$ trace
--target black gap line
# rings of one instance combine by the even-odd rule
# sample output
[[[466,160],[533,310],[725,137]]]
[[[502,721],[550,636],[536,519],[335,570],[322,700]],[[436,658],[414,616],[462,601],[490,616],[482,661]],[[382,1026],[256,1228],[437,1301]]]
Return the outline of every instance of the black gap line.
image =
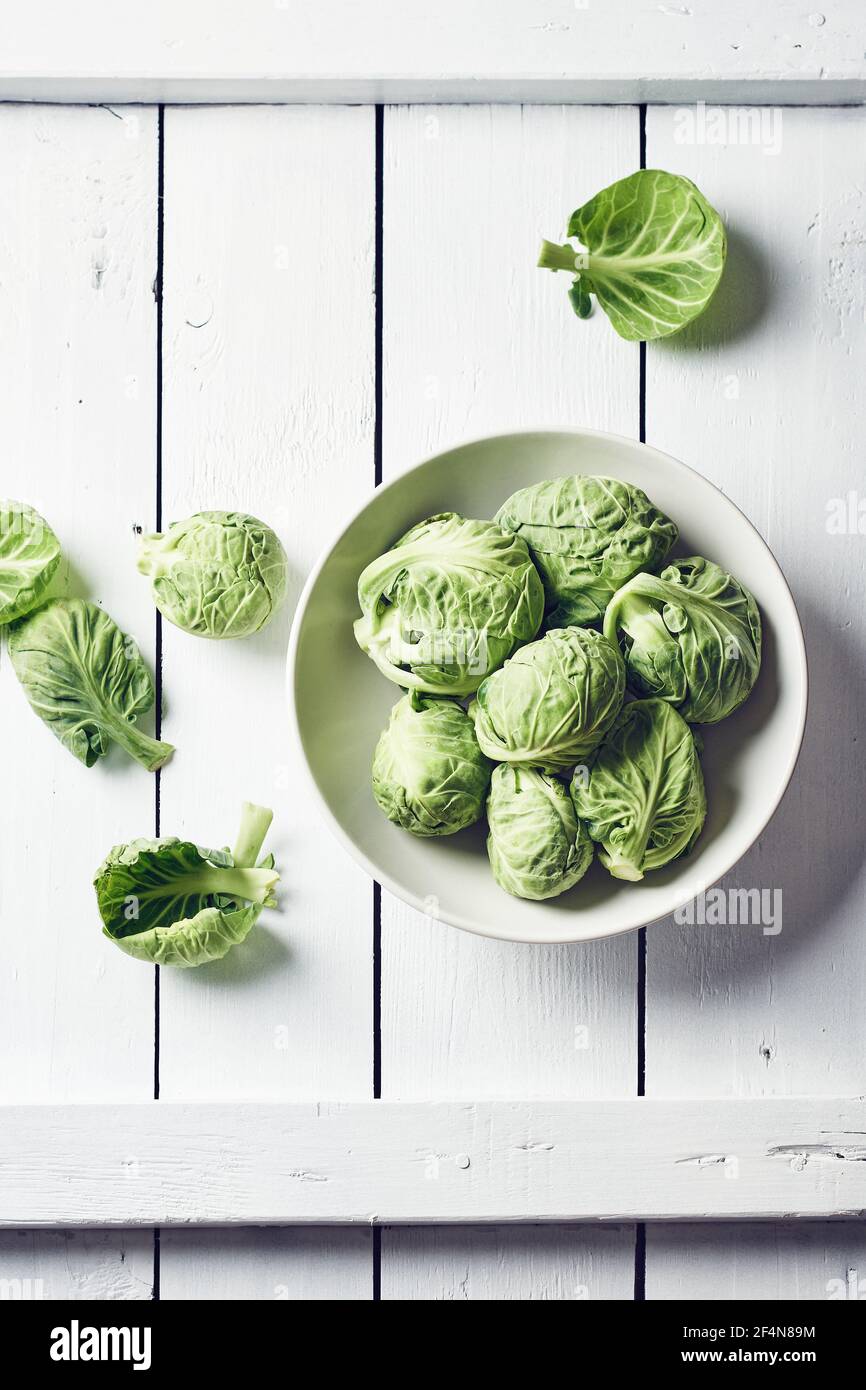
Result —
[[[639,437],[641,442],[646,442],[646,342],[640,341],[639,346]]]
[[[382,307],[383,189],[384,107],[378,104],[375,108],[375,255],[374,278],[375,324],[374,372],[375,376],[374,397],[375,418],[374,423],[374,485],[378,486],[382,480],[382,455],[383,433],[382,407],[383,391],[382,353],[383,321]],[[373,1095],[377,1100],[381,1096],[381,886],[374,882],[373,889]]]
[[[642,1098],[646,1093],[646,986],[647,940],[646,928],[641,928],[638,933],[637,954],[637,1095]],[[646,1224],[638,1223],[635,1229],[635,1256],[634,1301],[646,1301]],[[646,342],[639,343],[639,400],[638,409],[639,441],[646,443]],[[639,107],[639,168],[646,169],[646,125],[647,105],[642,103]]]
[[[381,979],[381,885],[374,881],[373,886],[373,1099],[381,1099],[381,1080],[382,1068],[381,1045],[381,1002],[382,998]]]
[[[161,1228],[157,1227],[153,1233],[153,1272],[152,1301],[161,1301]]]
[[[647,103],[639,104],[638,110],[639,114],[639,165],[640,169],[646,169],[646,129]]]
[[[646,1301],[646,1223],[637,1223],[635,1229],[635,1258],[634,1301]]]
[[[372,1290],[372,1301],[381,1301],[381,1242],[382,1228],[374,1225],[372,1233],[373,1267]]]
[[[155,524],[157,532],[162,528],[162,411],[163,381],[162,360],[163,338],[164,194],[164,106],[158,107],[157,185],[157,261],[154,291],[156,306],[156,428]],[[163,639],[161,614],[157,608],[155,616],[155,737],[160,740],[162,731],[163,666]],[[159,1099],[159,967],[155,967],[154,1077],[153,1081],[154,1099]],[[154,775],[154,821],[156,838],[161,834],[161,772],[158,768]]]
[[[384,194],[384,106],[378,103],[375,107],[374,149],[374,180],[375,196],[374,248],[374,486],[382,483],[383,435],[383,216]],[[381,885],[373,883],[373,998],[372,1002],[373,1048],[373,1098],[380,1099],[382,1092],[382,1048],[381,1023],[382,977]],[[374,1227],[372,1234],[372,1301],[381,1301],[381,1229]]]
[[[162,528],[162,498],[163,354],[163,278],[164,256],[164,105],[158,107],[157,144],[157,263],[154,290],[156,305],[156,436],[155,519],[157,532]],[[159,741],[162,731],[163,665],[162,617],[157,609],[155,621],[155,736]],[[154,969],[154,1052],[153,1097],[158,1101],[160,1094],[160,971],[158,965]],[[160,1301],[161,1230],[155,1227],[153,1245],[153,1300]],[[161,772],[157,769],[154,780],[154,812],[155,836],[159,838],[161,831]]]

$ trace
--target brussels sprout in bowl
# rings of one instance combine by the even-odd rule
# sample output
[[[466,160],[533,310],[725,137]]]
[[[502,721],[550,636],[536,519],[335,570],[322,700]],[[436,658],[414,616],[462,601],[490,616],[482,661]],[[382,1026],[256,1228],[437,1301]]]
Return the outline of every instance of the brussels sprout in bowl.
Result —
[[[345,848],[384,886],[427,915],[463,929],[513,941],[570,942],[607,937],[661,919],[715,883],[746,853],[773,814],[793,773],[805,723],[807,680],[803,639],[794,603],[777,562],[745,516],[699,473],[645,445],[596,431],[517,433],[475,441],[429,459],[377,490],[325,552],[306,584],[295,617],[288,659],[289,706],[311,797]],[[615,479],[647,496],[660,515],[675,523],[680,536],[668,555],[656,557],[658,570],[678,563],[678,557],[705,557],[731,575],[756,602],[762,619],[761,669],[753,688],[740,707],[704,732],[701,758],[708,808],[704,827],[688,854],[647,872],[639,881],[619,880],[605,869],[600,851],[579,881],[560,894],[539,900],[504,892],[490,872],[485,819],[446,835],[419,836],[386,819],[375,802],[371,780],[372,756],[388,720],[397,692],[355,640],[359,575],[426,519],[448,514],[489,521],[517,492],[570,474]],[[632,687],[631,697],[649,693]]]

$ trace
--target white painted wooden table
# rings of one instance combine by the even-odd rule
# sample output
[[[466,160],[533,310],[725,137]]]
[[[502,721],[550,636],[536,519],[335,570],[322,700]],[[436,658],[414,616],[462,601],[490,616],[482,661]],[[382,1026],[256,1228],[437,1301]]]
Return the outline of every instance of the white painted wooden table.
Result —
[[[0,1104],[371,1101],[523,1101],[859,1096],[866,1048],[862,756],[866,709],[865,536],[827,530],[831,500],[862,492],[866,349],[865,110],[831,105],[781,109],[756,144],[731,122],[722,144],[694,138],[679,106],[509,104],[158,106],[158,98],[208,98],[174,62],[183,40],[161,51],[173,85],[160,93],[134,72],[115,91],[150,105],[0,105],[0,396],[2,492],[37,505],[62,536],[69,590],[101,601],[163,669],[165,734],[179,750],[157,783],[118,757],[86,772],[37,723],[0,655],[5,806],[0,844]],[[292,603],[259,639],[210,646],[156,623],[146,584],[135,571],[136,532],[210,506],[250,509],[275,525],[291,558],[292,598],[341,517],[383,477],[466,437],[527,426],[572,425],[644,436],[703,472],[745,510],[780,558],[801,609],[811,661],[812,709],[801,764],[780,812],[729,884],[783,889],[784,929],[654,926],[648,933],[581,948],[510,946],[453,932],[376,893],[299,798],[284,714],[283,663]],[[68,1298],[207,1299],[445,1299],[822,1298],[866,1275],[866,1231],[854,1220],[833,1223],[424,1225],[204,1229],[6,1230],[0,1233],[0,1289]],[[601,313],[579,324],[558,279],[533,268],[538,242],[594,191],[637,167],[644,146],[646,163],[688,174],[725,216],[731,255],[718,302],[691,333],[643,351],[618,339]],[[245,798],[275,807],[273,847],[283,872],[282,904],[243,949],[204,971],[155,974],[113,950],[100,934],[89,878],[110,844],[155,830],[224,844]],[[851,6],[835,5],[810,23],[783,3],[742,73],[733,33],[712,33],[689,66],[646,64],[665,95],[697,97],[714,70],[766,102],[774,81],[814,103],[825,72],[837,82],[831,98],[863,99]],[[34,95],[80,100],[76,75],[102,81],[59,34],[57,62],[40,65],[25,35],[0,77],[0,96]],[[819,1195],[857,1155],[806,1154]],[[555,4],[539,7],[539,29],[570,46],[573,18]],[[688,1179],[707,1183],[706,1215],[727,1210],[711,1162]],[[544,83],[552,65],[537,47],[527,54],[543,102],[566,95]],[[408,95],[349,74],[365,101]],[[223,96],[248,100],[242,49]],[[661,6],[668,28],[689,26],[689,7]],[[431,1184],[443,1181],[436,1153],[418,1153]],[[307,101],[317,90],[288,82],[276,95]],[[13,1151],[21,1112],[0,1110]],[[503,99],[516,67],[497,51]],[[139,1154],[128,1153],[131,1222]]]

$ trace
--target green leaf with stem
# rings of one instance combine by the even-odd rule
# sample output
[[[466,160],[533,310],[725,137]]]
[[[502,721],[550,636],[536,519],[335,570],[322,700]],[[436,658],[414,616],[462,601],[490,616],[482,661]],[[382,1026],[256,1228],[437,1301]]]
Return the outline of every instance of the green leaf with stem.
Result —
[[[11,625],[9,645],[10,660],[33,709],[72,754],[89,767],[105,754],[114,741],[150,771],[162,767],[174,753],[173,745],[150,738],[136,727],[135,720],[152,707],[155,697],[153,681],[134,640],[122,631],[108,614],[94,604],[80,599],[55,599]]]
[[[576,312],[586,318],[588,296],[594,293],[618,334],[629,341],[663,338],[678,332],[705,310],[719,283],[726,257],[726,232],[720,216],[688,178],[658,170],[641,170],[609,186],[572,214],[567,233],[585,249],[543,241],[538,266],[579,276],[568,292]]]
[[[173,837],[154,840],[141,839],[113,848],[93,879],[104,933],[132,957],[154,963],[191,967],[220,958],[247,936],[264,907],[275,904],[274,889],[280,877],[274,869],[272,856],[259,857],[273,814],[266,809],[244,802],[241,825],[234,852],[208,849]]]

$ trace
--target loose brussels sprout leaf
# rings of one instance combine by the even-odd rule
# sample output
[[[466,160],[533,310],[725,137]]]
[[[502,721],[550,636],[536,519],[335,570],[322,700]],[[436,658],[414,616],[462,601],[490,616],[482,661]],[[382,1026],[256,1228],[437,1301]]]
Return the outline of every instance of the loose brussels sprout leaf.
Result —
[[[605,615],[604,632],[610,641],[619,641],[625,656],[629,683],[638,692],[670,700],[688,722],[715,723],[726,717],[748,697],[759,674],[761,659],[761,619],[755,599],[739,582],[719,566],[700,557],[689,557],[669,564],[660,575],[638,574],[614,596]]]
[[[593,857],[593,846],[586,829],[577,817],[566,787],[560,782],[536,769],[502,764],[494,769],[487,807],[489,830],[487,847],[494,878],[503,889],[518,897],[541,900],[557,896],[573,886],[585,873]]]
[[[419,836],[451,835],[478,820],[482,815],[492,767],[479,748],[472,722],[460,704],[448,699],[437,699],[414,691],[394,705],[388,725],[380,737],[373,759],[372,780],[374,798],[389,820]]]
[[[580,317],[588,316],[588,297],[594,293],[618,334],[629,341],[663,338],[679,331],[706,308],[719,282],[726,258],[726,233],[721,218],[689,179],[659,170],[640,170],[604,189],[571,216],[567,236],[577,239],[586,250],[578,253],[573,246],[543,242],[538,265],[543,268],[565,271],[575,277],[570,294],[573,306]]]
[[[573,475],[535,484],[517,492],[502,505],[495,519],[500,528],[525,540],[544,584],[549,627],[600,623],[612,594],[640,570],[660,564],[677,537],[677,526],[653,505],[641,489],[608,477]]]
[[[31,610],[41,602],[60,562],[61,552],[57,537],[39,513],[25,504],[9,501],[0,503],[0,626],[13,621]]]
[[[474,692],[487,674],[501,665],[516,647],[536,635],[543,617],[543,587],[523,541],[490,522],[466,519],[452,512],[429,517],[406,533],[388,552],[367,566],[360,578],[358,593],[363,616],[354,625],[356,640],[387,678],[404,688],[459,697]]]
[[[155,687],[134,641],[120,630],[109,615],[95,605],[79,599],[56,599],[14,624],[10,629],[9,650],[12,665],[35,712],[75,756],[89,768],[108,751],[112,739],[151,771],[163,766],[175,751],[170,744],[154,740],[135,728],[135,719],[153,706]]]
[[[590,762],[588,776],[580,769],[572,781],[571,793],[578,816],[586,821],[591,837],[601,845],[599,859],[614,877],[631,881],[641,880],[646,872],[661,867],[692,847],[701,830],[706,814],[704,783],[697,751],[689,726],[669,703],[655,698],[626,704],[609,734]]]
[[[273,888],[279,880],[270,855],[256,863],[272,817],[272,811],[244,803],[240,834],[234,852],[207,849],[175,838],[141,839],[113,848],[93,879],[104,933],[133,958],[156,964],[192,967],[222,958],[232,947],[245,939],[265,906],[274,906]]]
[[[151,579],[154,602],[164,618],[191,634],[217,639],[244,637],[263,629],[283,601],[287,590],[287,559],[279,539],[269,527],[252,516],[235,512],[207,511],[171,525],[167,532],[144,536],[137,568]]]
[[[624,665],[616,647],[594,630],[575,627],[550,631],[543,638],[520,649],[506,664],[483,682],[470,708],[481,750],[495,761],[537,766],[548,772],[570,768],[591,753],[606,733],[622,706],[625,684]]]

